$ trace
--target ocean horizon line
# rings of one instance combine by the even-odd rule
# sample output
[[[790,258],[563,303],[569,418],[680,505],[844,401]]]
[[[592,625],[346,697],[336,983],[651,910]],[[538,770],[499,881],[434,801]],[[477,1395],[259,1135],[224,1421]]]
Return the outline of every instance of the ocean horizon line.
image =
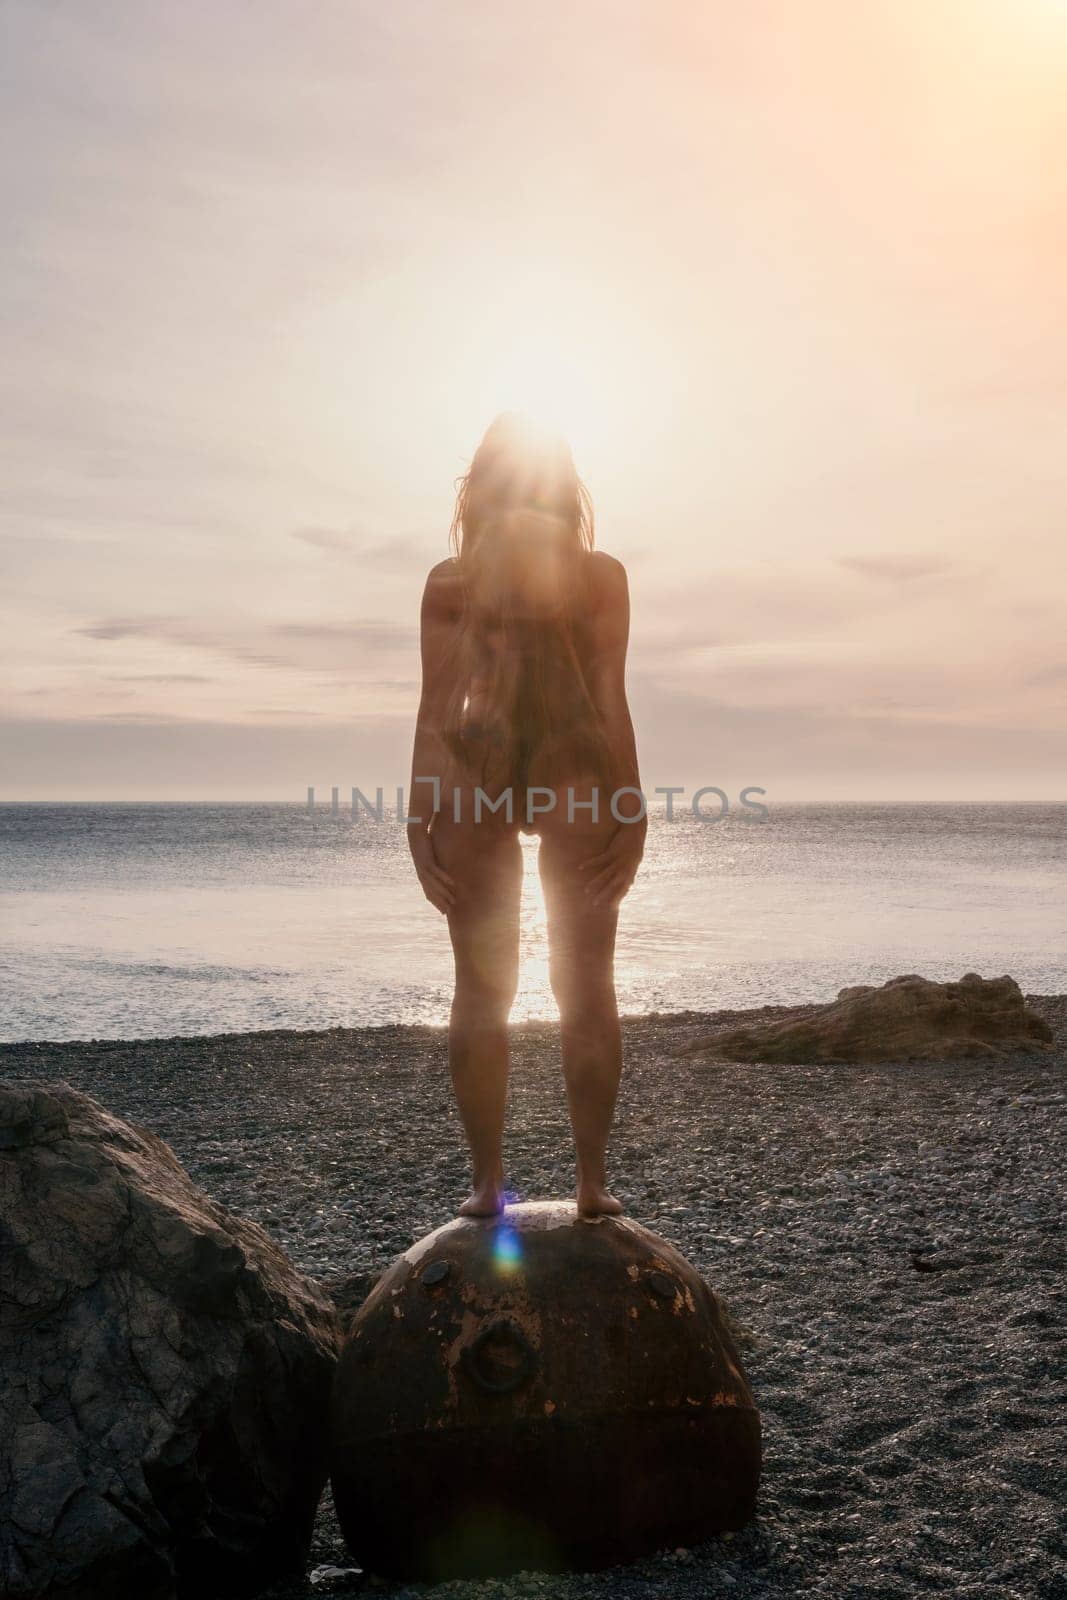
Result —
[[[222,797],[207,796],[185,797],[118,797],[98,796],[71,798],[56,796],[39,796],[19,798],[0,797],[0,807],[37,806],[259,806],[288,806],[304,812],[308,809],[306,797],[268,796]],[[954,797],[937,796],[923,797],[824,797],[816,796],[768,798],[764,803],[771,809],[775,806],[1003,806],[1046,806],[1067,805],[1067,794],[1046,797],[988,798],[980,796]],[[314,810],[330,814],[332,802],[329,798],[315,799]],[[666,802],[649,796],[648,811],[666,811]],[[391,815],[397,807],[386,803],[382,808]]]

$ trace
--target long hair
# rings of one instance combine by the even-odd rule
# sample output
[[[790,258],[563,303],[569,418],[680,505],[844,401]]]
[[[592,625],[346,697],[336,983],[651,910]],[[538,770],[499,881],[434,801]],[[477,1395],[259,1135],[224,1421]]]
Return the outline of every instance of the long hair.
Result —
[[[594,517],[591,499],[575,468],[569,446],[562,437],[540,431],[518,413],[503,413],[491,423],[464,476],[458,480],[451,538],[464,595],[464,610],[456,641],[457,669],[445,723],[446,742],[470,773],[523,787],[535,755],[539,773],[551,778],[608,773],[608,745],[582,669],[580,646],[587,610],[587,554],[594,546]]]

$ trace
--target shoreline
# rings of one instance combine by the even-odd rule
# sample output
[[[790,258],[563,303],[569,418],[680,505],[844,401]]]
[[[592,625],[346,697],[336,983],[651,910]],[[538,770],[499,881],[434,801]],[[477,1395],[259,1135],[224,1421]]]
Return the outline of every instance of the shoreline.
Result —
[[[335,1025],[323,1028],[290,1028],[258,1029],[189,1034],[150,1034],[127,1038],[89,1036],[69,1039],[44,1038],[0,1041],[0,1063],[5,1053],[36,1049],[129,1048],[170,1045],[221,1044],[243,1040],[320,1040],[348,1036],[357,1039],[397,1036],[444,1038],[447,1032],[448,1023],[399,1022]],[[657,1023],[666,1027],[690,1025],[705,1032],[709,1027],[746,1026],[756,1022],[789,1018],[801,1019],[815,1013],[836,999],[836,994],[828,999],[791,1004],[768,1003],[759,1007],[633,1012],[620,1012],[620,1022],[624,1033],[646,1023]],[[1044,993],[1024,993],[1024,1000],[1045,1015],[1042,1005],[1058,1015],[1060,1008],[1067,1008],[1067,991]],[[524,1031],[550,1032],[559,1028],[558,1018],[550,1017],[509,1021],[509,1035]]]
[[[609,1180],[630,1214],[680,1249],[726,1301],[761,1415],[766,1460],[755,1520],[738,1534],[608,1571],[422,1587],[376,1583],[376,1594],[447,1600],[642,1600],[652,1594],[695,1600],[726,1592],[738,1600],[793,1600],[800,1595],[905,1600],[926,1591],[1015,1600],[1054,1600],[1062,1567],[1060,1504],[1067,1447],[1060,1375],[1067,1361],[1061,1278],[1067,995],[1027,996],[1056,1033],[1052,1051],[999,1058],[800,1066],[674,1058],[673,1047],[711,1025],[811,1009],[663,1013],[623,1019],[625,1064],[609,1160]],[[453,1217],[467,1190],[467,1158],[451,1092],[444,1028],[397,1024],[364,1029],[288,1030],[165,1039],[0,1045],[0,1073],[65,1081],[161,1136],[211,1198],[265,1227],[301,1270],[321,1281],[345,1313],[409,1243]],[[514,1024],[506,1142],[509,1181],[524,1200],[572,1193],[573,1157],[555,1023]],[[309,1567],[350,1567],[327,1490],[320,1505]],[[272,1600],[361,1592],[363,1578],[312,1584],[307,1576],[277,1585]]]

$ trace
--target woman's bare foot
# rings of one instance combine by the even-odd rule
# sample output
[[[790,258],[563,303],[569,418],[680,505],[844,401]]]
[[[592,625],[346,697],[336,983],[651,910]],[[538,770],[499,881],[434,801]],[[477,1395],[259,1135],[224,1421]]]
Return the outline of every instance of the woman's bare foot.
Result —
[[[609,1192],[603,1185],[590,1182],[580,1182],[577,1191],[577,1208],[579,1215],[587,1217],[605,1215],[620,1215],[624,1209],[622,1203]]]
[[[476,1185],[469,1199],[460,1206],[458,1215],[468,1217],[491,1217],[499,1214],[503,1211],[505,1203],[505,1193],[502,1180],[492,1179]]]

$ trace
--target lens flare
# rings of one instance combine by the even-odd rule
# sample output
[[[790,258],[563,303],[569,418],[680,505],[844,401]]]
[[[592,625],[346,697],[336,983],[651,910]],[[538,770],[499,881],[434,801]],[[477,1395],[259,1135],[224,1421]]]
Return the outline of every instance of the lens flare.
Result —
[[[502,1222],[497,1229],[493,1247],[493,1258],[495,1267],[498,1272],[505,1275],[513,1274],[521,1266],[522,1250],[521,1240],[518,1231]]]

